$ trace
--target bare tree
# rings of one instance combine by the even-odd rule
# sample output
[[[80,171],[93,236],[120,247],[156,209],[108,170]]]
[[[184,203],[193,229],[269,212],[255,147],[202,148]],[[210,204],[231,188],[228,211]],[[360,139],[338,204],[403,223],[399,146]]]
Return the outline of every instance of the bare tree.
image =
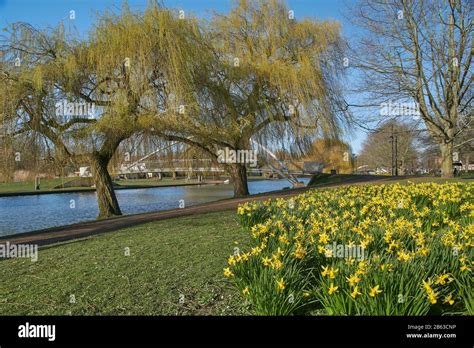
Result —
[[[453,150],[456,139],[460,134],[473,127],[472,102],[473,95],[471,86],[473,81],[471,66],[474,48],[473,31],[473,13],[472,2],[465,0],[361,0],[353,16],[354,22],[362,28],[363,37],[354,49],[353,66],[359,68],[362,77],[359,92],[366,92],[372,106],[391,100],[400,102],[415,101],[419,110],[419,116],[440,148],[442,176],[447,177],[453,176]]]
[[[358,165],[365,165],[374,168],[400,169],[396,171],[402,175],[415,170],[417,166],[418,158],[418,153],[416,149],[417,133],[414,127],[391,120],[383,124],[369,134],[364,144],[361,152],[358,158]]]

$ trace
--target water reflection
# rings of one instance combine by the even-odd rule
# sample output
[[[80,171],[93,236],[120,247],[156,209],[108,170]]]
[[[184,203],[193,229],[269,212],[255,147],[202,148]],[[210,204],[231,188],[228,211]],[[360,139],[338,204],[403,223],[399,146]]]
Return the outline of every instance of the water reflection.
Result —
[[[84,192],[82,193],[70,193],[9,197],[0,197],[0,235],[7,235],[81,222],[95,219],[99,211],[94,192]],[[198,204],[217,200],[232,197],[233,191],[232,185],[204,185],[200,186],[185,186],[124,190],[118,190],[117,195],[123,214],[133,214],[170,209],[179,207],[180,200],[184,200],[186,207]],[[249,182],[249,190],[251,194],[280,190],[291,185],[285,180],[263,180]],[[299,179],[307,184],[309,179]]]

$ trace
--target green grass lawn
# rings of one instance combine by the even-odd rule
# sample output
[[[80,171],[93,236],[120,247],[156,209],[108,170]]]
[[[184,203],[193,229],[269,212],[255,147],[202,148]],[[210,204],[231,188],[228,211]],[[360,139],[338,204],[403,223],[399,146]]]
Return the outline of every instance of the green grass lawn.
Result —
[[[0,183],[0,193],[26,192],[35,191],[35,185],[34,181],[21,181],[23,182],[4,183]],[[66,182],[70,180],[70,178],[60,179],[62,178],[55,178],[53,179],[41,179],[40,191],[38,192],[52,190],[56,186],[62,184],[63,181]]]
[[[349,174],[335,174],[319,173],[321,174],[316,174],[312,176],[308,184],[310,186],[316,186],[325,184],[342,183],[342,182],[350,180],[356,177],[357,177],[357,175]]]
[[[359,175],[349,174],[330,174],[322,173],[313,175],[308,185],[308,186],[312,186],[317,187],[321,185],[332,184],[340,184],[354,180],[362,176]],[[401,184],[406,184],[409,182],[419,183],[426,182],[434,182],[438,183],[453,182],[465,182],[470,180],[474,180],[474,174],[470,173],[463,174],[457,177],[448,179],[439,177],[428,176],[424,176],[407,178],[400,178],[395,181]],[[387,182],[381,181],[369,182],[366,184],[388,184],[393,181]],[[389,176],[378,176],[378,178],[384,178],[389,179],[393,177]]]
[[[56,178],[52,179],[41,179],[40,191],[36,191],[34,181],[30,181],[9,183],[0,183],[0,194],[36,192],[38,193],[51,191],[55,191],[86,190],[90,190],[90,187],[72,187],[61,189],[54,189],[54,187],[72,180],[73,178]],[[115,182],[122,188],[132,188],[137,186],[144,187],[148,186],[153,187],[168,185],[178,186],[188,184],[196,184],[198,183],[197,179],[185,180],[183,177],[176,180],[167,177],[160,180],[155,179],[150,179],[116,180]],[[249,176],[248,180],[260,180],[265,178],[259,176]],[[210,178],[206,178],[206,180],[213,180],[211,176]],[[221,176],[221,179],[225,179],[225,176]]]
[[[161,221],[40,249],[37,263],[27,259],[9,259],[0,261],[0,315],[211,315],[244,314],[245,309],[240,296],[226,281],[222,271],[228,255],[232,253],[234,247],[247,247],[250,243],[250,235],[239,226],[235,210]],[[130,248],[130,256],[125,256],[126,247]],[[74,295],[76,303],[70,303],[71,295]]]

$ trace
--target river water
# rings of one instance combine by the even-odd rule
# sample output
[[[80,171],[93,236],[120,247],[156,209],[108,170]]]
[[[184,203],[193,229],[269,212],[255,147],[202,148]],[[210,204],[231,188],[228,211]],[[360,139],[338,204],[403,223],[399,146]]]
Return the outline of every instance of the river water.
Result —
[[[65,193],[23,196],[0,197],[0,236],[10,235],[25,232],[93,220],[98,216],[98,210],[95,192],[78,192],[76,193]],[[119,190],[115,191],[123,214],[133,214],[178,208],[181,200],[186,207],[217,200],[232,197],[233,193],[233,185],[214,185],[182,186],[155,188]],[[291,186],[287,180],[260,180],[258,181],[249,181],[249,192],[254,194],[278,190]],[[307,183],[309,179],[301,177],[300,181]]]

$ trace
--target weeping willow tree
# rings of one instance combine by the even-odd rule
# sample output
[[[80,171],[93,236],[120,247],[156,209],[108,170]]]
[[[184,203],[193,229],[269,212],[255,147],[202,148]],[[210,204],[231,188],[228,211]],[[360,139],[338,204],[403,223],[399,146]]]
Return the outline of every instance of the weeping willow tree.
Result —
[[[179,79],[179,88],[173,89],[179,94],[166,101],[166,108],[155,115],[154,120],[158,134],[169,139],[179,140],[204,149],[216,157],[216,149],[228,148],[235,151],[251,149],[253,139],[263,144],[302,143],[318,132],[330,138],[337,137],[344,116],[339,112],[342,99],[338,82],[342,66],[340,28],[339,24],[331,21],[295,20],[291,11],[281,1],[250,1],[240,0],[228,15],[217,16],[199,31],[193,31],[194,37],[191,41],[198,48],[199,54],[193,58],[191,67],[181,67],[190,71],[192,79]],[[234,197],[249,195],[245,163],[226,163],[234,184]]]
[[[186,53],[187,46],[179,44],[189,29],[194,30],[188,21],[181,21],[175,13],[152,3],[142,14],[133,13],[125,5],[120,14],[107,13],[100,17],[86,42],[67,38],[61,26],[53,30],[40,31],[29,25],[20,23],[12,26],[2,44],[6,69],[2,67],[1,82],[9,85],[15,96],[14,114],[15,134],[32,130],[42,134],[55,146],[56,154],[75,163],[88,164],[92,167],[93,179],[96,187],[100,218],[121,214],[108,168],[109,162],[122,141],[142,131],[150,112],[150,106],[162,105],[167,93],[177,84],[173,82],[177,73],[191,55]],[[79,111],[74,106],[87,107],[87,112]],[[15,64],[20,55],[21,65]],[[74,110],[70,112],[65,112],[72,105]]]
[[[42,66],[51,56],[61,34],[59,28],[51,33],[51,37],[47,40],[41,32],[24,23],[16,23],[6,30],[7,36],[1,36],[0,56],[1,60],[0,69],[0,83],[1,87],[0,109],[4,146],[8,143],[9,147],[5,146],[4,158],[8,159],[18,152],[23,164],[26,155],[32,155],[35,159],[40,154],[37,148],[30,148],[28,154],[24,150],[20,150],[22,139],[35,138],[44,141],[47,149],[51,144],[49,138],[36,131],[44,126],[44,112],[47,108],[49,94],[48,79],[51,73]],[[63,149],[57,149],[58,154]]]

